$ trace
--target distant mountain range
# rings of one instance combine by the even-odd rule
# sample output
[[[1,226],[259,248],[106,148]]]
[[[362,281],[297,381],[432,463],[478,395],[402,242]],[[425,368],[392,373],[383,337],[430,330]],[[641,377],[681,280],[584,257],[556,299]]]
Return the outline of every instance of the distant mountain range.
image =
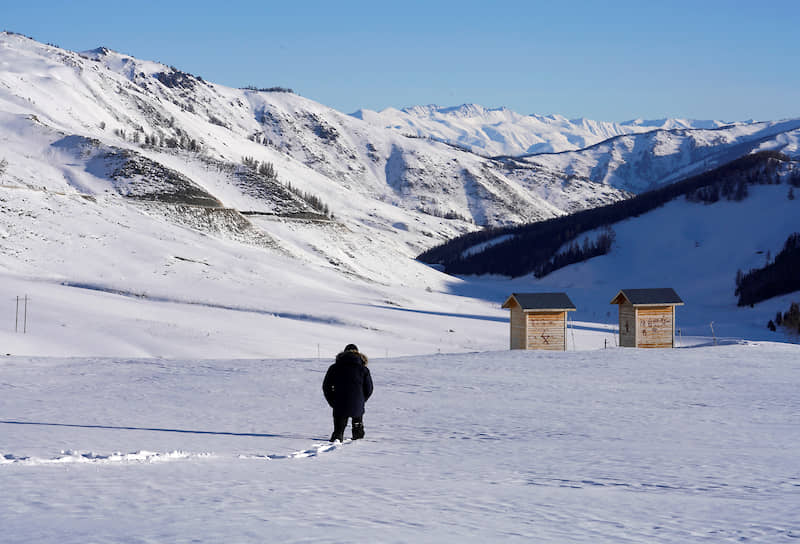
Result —
[[[791,156],[797,156],[800,137],[800,119],[764,122],[747,121],[733,123],[676,119],[665,119],[652,121],[636,120],[620,123],[602,122],[584,119],[569,120],[562,116],[521,115],[506,108],[487,109],[474,103],[457,107],[419,106],[399,110],[390,108],[381,112],[361,110],[352,115],[376,126],[382,126],[406,134],[449,143],[505,163],[510,168],[528,168],[532,165],[539,170],[558,173],[570,179],[580,179],[638,193],[709,170],[748,153],[759,150],[780,150]]]
[[[735,123],[709,120],[666,119],[654,120],[637,119],[620,123],[599,121],[581,118],[571,119],[558,115],[523,115],[506,108],[486,108],[477,104],[464,104],[456,107],[442,107],[434,105],[406,107],[402,109],[388,108],[379,112],[361,109],[351,115],[374,125],[392,129],[418,137],[426,137],[464,147],[476,153],[488,156],[507,155],[511,156],[579,150],[616,136],[660,130],[693,129],[709,129],[753,123],[749,121]]]

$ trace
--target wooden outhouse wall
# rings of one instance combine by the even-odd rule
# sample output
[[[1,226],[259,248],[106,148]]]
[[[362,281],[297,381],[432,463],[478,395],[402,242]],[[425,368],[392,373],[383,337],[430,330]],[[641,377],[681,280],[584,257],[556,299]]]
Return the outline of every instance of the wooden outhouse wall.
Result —
[[[527,349],[555,350],[562,351],[566,350],[566,311],[559,312],[531,312],[527,313]]]
[[[636,337],[636,328],[637,324],[635,307],[631,304],[626,302],[619,305],[619,320],[620,342],[620,347],[636,347],[637,338]]]
[[[510,309],[511,314],[510,317],[510,349],[526,349],[525,340],[525,315],[521,308],[517,305]]]
[[[670,306],[662,307],[640,307],[636,309],[636,346],[643,348],[669,348],[674,346],[674,307]]]

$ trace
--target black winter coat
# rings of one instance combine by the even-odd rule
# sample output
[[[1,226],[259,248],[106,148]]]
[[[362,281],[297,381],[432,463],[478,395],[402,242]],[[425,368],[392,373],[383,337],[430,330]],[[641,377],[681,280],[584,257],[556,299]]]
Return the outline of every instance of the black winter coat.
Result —
[[[330,366],[323,381],[323,392],[326,400],[333,409],[334,417],[359,417],[364,414],[366,401],[371,395],[373,391],[373,384],[370,372],[359,352],[347,351],[337,355],[335,363]]]

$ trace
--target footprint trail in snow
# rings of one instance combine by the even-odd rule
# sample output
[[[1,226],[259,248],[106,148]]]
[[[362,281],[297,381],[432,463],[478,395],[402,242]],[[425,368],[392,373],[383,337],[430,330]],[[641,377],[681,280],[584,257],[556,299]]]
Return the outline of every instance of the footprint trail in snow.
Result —
[[[205,459],[221,459],[227,457],[239,459],[272,460],[307,458],[315,457],[323,453],[332,452],[352,442],[350,439],[343,442],[325,443],[301,450],[286,454],[243,454],[226,456],[208,452],[195,453],[177,450],[169,452],[155,452],[142,450],[128,453],[115,452],[110,454],[102,454],[70,450],[62,451],[59,455],[49,458],[34,457],[0,453],[0,465],[8,465],[13,464],[34,466],[38,465],[77,464],[93,463],[98,464],[127,463],[152,463],[182,460]]]

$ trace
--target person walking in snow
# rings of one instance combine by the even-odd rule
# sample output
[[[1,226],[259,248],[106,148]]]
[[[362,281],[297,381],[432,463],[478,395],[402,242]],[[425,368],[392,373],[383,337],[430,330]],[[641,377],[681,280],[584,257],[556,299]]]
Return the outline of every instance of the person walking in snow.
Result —
[[[342,441],[348,418],[352,418],[352,439],[356,440],[364,437],[363,415],[365,410],[365,404],[373,392],[373,384],[370,372],[367,366],[368,358],[353,344],[348,344],[343,351],[337,355],[334,363],[329,368],[324,378],[322,388],[326,400],[333,410],[334,429],[330,441]]]

